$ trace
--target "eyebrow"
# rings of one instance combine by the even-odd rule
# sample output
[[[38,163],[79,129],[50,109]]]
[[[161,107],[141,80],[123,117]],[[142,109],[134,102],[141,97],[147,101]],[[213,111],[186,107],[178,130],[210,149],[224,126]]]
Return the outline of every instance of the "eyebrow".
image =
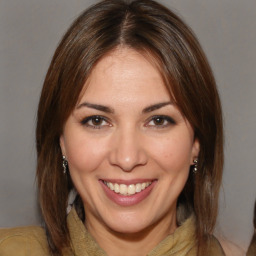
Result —
[[[94,109],[107,113],[114,113],[114,109],[107,106],[102,105],[98,104],[94,104],[86,102],[82,102],[84,103],[79,104],[76,109],[79,109],[83,107],[86,107]],[[148,113],[159,109],[168,105],[173,105],[173,104],[170,100],[169,102],[165,102],[159,103],[152,105],[151,105],[147,107],[142,110],[142,113]]]
[[[111,108],[107,106],[97,104],[87,103],[89,102],[85,102],[81,103],[80,105],[78,105],[77,109],[79,109],[83,107],[86,107],[98,110],[103,112],[110,113],[114,113],[114,109]]]
[[[164,102],[155,104],[145,108],[146,109],[143,109],[142,113],[147,113],[151,112],[155,110],[157,110],[167,105],[172,105],[174,104],[170,101],[168,102]]]

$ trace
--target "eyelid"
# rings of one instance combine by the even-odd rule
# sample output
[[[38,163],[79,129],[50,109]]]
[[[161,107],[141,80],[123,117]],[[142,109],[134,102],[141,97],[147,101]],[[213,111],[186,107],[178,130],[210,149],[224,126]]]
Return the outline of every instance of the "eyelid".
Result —
[[[176,123],[176,121],[171,117],[167,115],[153,115],[155,116],[151,116],[147,121],[146,126],[150,126],[156,128],[162,128],[166,127],[170,125],[175,125]],[[158,119],[156,118],[160,118],[165,119],[163,120],[168,122],[167,126],[166,124],[164,125],[149,125],[149,123],[155,119]]]
[[[81,125],[94,129],[100,129],[106,126],[111,126],[109,119],[103,116],[99,115],[92,115],[88,116],[84,118],[80,121]],[[94,118],[98,118],[108,123],[108,125],[90,125],[87,123],[93,119]]]

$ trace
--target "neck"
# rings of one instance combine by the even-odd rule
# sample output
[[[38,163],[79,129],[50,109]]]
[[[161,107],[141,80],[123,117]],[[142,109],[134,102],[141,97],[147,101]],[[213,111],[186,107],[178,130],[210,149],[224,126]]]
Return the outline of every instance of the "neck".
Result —
[[[87,220],[86,225],[88,230],[102,249],[109,255],[114,256],[139,256],[146,255],[155,247],[165,238],[170,234],[174,233],[177,227],[176,222],[176,216],[175,214],[166,221],[166,218],[163,218],[156,223],[138,232],[134,233],[122,233],[112,230],[98,222],[94,220],[92,221]]]

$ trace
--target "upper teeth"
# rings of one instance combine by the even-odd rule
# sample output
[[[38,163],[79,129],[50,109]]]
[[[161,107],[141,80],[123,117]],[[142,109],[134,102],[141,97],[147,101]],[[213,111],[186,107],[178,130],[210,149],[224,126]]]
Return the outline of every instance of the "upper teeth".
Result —
[[[152,184],[152,182],[148,182],[133,184],[128,185],[122,184],[113,183],[104,181],[104,182],[107,186],[110,189],[116,193],[118,193],[124,195],[132,195],[140,192],[146,188],[150,185]]]

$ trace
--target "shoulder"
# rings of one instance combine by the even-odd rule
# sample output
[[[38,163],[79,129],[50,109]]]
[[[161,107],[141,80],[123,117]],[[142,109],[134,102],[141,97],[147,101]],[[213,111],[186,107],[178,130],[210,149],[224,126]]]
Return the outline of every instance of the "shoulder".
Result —
[[[11,256],[28,256],[32,255],[43,256],[49,255],[48,248],[47,239],[43,228],[34,226],[29,227],[22,227],[14,228],[0,229],[0,255]]]
[[[220,241],[222,247],[225,252],[226,256],[244,256],[246,255],[244,250],[241,248],[236,244],[228,240],[224,239],[220,239],[219,241]]]
[[[215,256],[219,255],[217,256],[225,256],[224,250],[223,249],[218,239],[213,235],[212,234],[209,238],[208,242],[209,244],[208,251],[209,249],[208,254],[210,255]]]
[[[255,232],[251,242],[250,244],[246,255],[249,256],[255,256],[256,254],[256,232]]]

